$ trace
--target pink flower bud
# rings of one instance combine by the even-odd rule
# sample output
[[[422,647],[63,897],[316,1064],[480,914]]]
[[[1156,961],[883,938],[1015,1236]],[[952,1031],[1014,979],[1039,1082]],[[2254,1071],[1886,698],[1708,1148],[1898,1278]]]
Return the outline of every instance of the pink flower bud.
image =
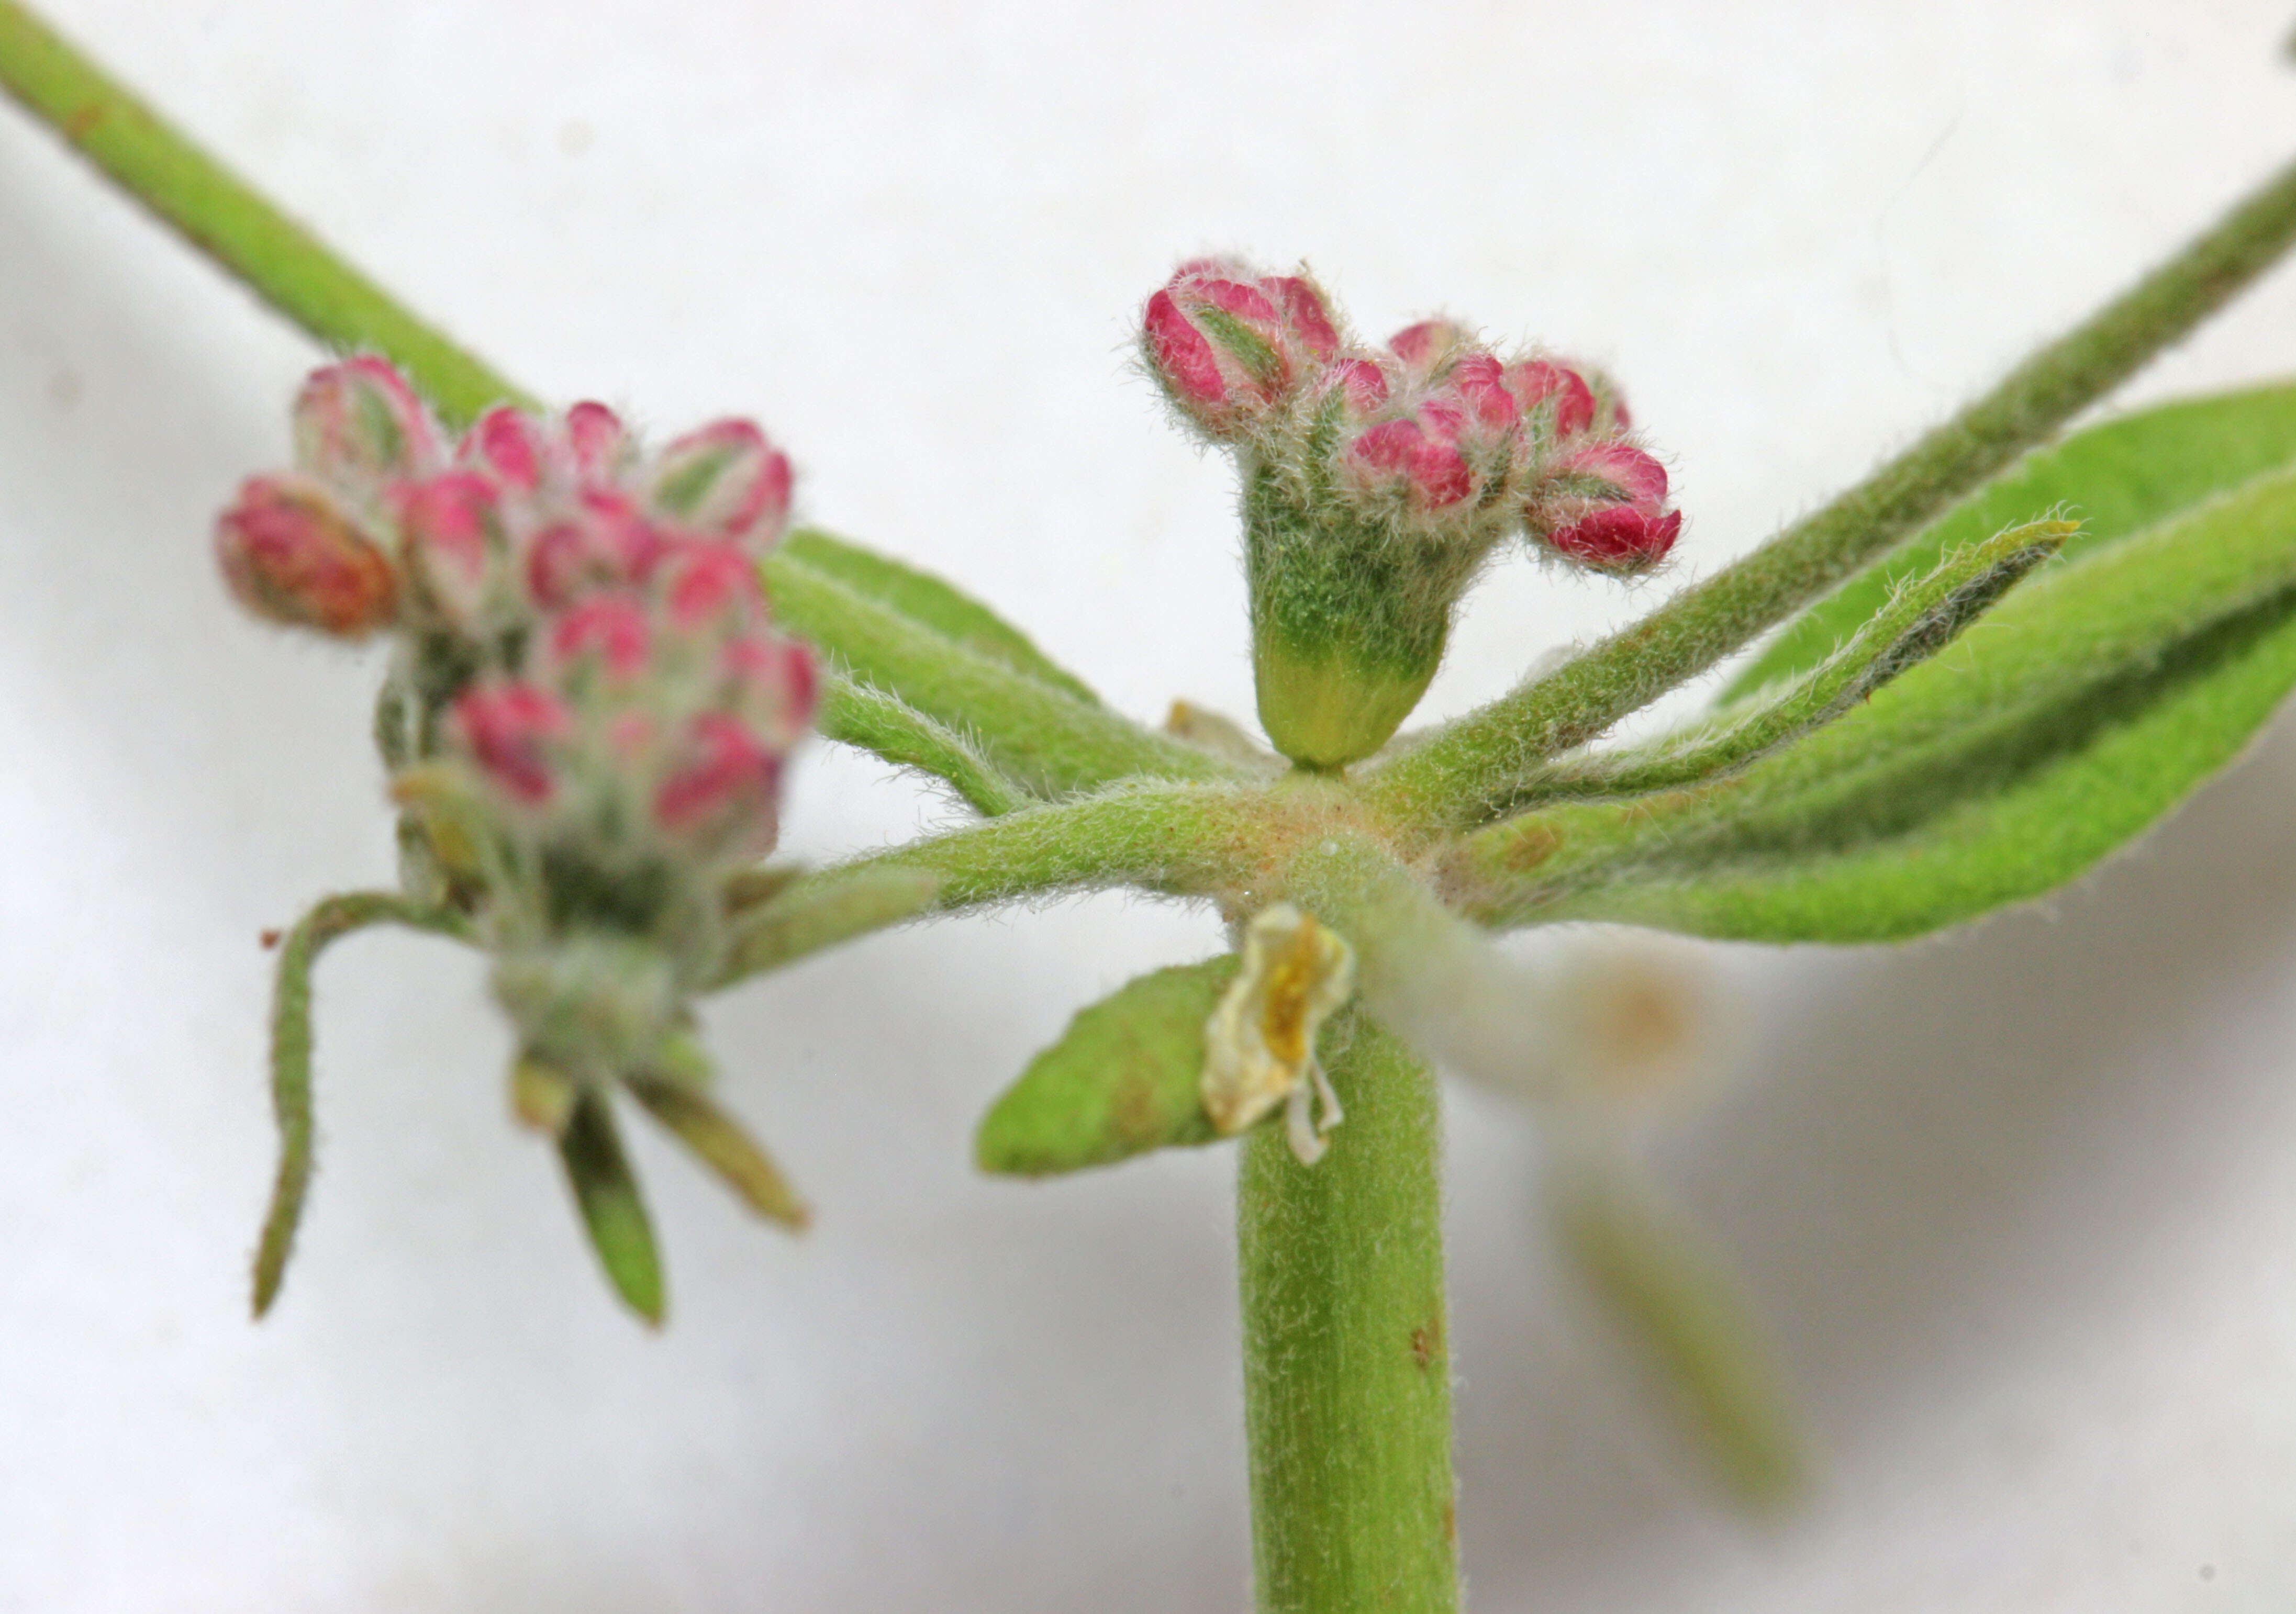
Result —
[[[490,471],[505,487],[522,493],[531,493],[539,487],[549,456],[549,445],[541,422],[506,405],[491,409],[479,418],[463,445],[465,458]]]
[[[548,756],[553,742],[563,738],[572,726],[566,709],[554,695],[527,682],[511,682],[473,685],[456,699],[453,709],[453,735],[485,776],[518,804],[536,807],[549,802],[557,783]]]
[[[1587,484],[1586,496],[1652,506],[1664,504],[1669,484],[1664,466],[1647,452],[1622,441],[1612,440],[1582,447],[1565,458],[1557,469],[1560,476],[1574,483]]]
[[[1144,314],[1144,349],[1150,369],[1181,410],[1213,437],[1231,436],[1257,428],[1316,368],[1337,356],[1341,340],[1322,291],[1302,276],[1261,276],[1241,260],[1201,259],[1182,265],[1167,286],[1151,298]]]
[[[710,423],[668,444],[656,462],[651,496],[653,508],[692,528],[731,538],[749,538],[763,548],[778,539],[788,513],[792,481],[791,462],[748,420],[728,419]]]
[[[1471,346],[1471,333],[1457,323],[1439,317],[1417,323],[1396,333],[1389,341],[1388,347],[1415,377],[1423,379],[1434,374],[1456,350]]]
[[[666,598],[673,624],[688,631],[726,616],[745,604],[762,603],[762,592],[756,570],[757,561],[745,550],[734,543],[695,541],[680,545],[667,562]]]
[[[1444,433],[1427,431],[1420,420],[1400,419],[1367,427],[1343,452],[1342,463],[1365,489],[1400,495],[1409,505],[1424,510],[1439,509],[1466,498],[1474,491],[1476,479],[1465,459]]]
[[[552,656],[562,666],[594,657],[618,680],[632,678],[646,668],[652,643],[652,632],[645,610],[636,600],[624,595],[606,595],[581,602],[558,619],[551,633]]]
[[[1573,438],[1587,430],[1595,417],[1595,397],[1586,381],[1577,371],[1550,360],[1534,358],[1506,366],[1504,381],[1526,415],[1534,414],[1543,404],[1553,403],[1553,436],[1559,440]]]
[[[1298,275],[1263,278],[1261,287],[1274,297],[1281,311],[1286,331],[1300,349],[1316,361],[1328,361],[1336,356],[1341,341],[1323,292],[1311,281]]]
[[[472,471],[453,471],[398,487],[396,496],[402,557],[425,602],[450,624],[468,627],[481,610],[493,578],[495,559],[503,545],[496,490],[486,476]]]
[[[1386,373],[1376,361],[1360,356],[1340,361],[1327,373],[1326,386],[1341,390],[1348,411],[1357,416],[1366,416],[1388,402],[1391,389]]]
[[[565,428],[578,474],[586,480],[609,480],[620,469],[630,447],[628,434],[619,417],[606,405],[585,400],[576,404],[566,413]]]
[[[1456,397],[1470,421],[1484,433],[1502,434],[1513,429],[1521,413],[1516,399],[1504,384],[1504,373],[1497,358],[1479,351],[1460,358],[1450,369],[1443,389]]]
[[[1583,445],[1562,458],[1525,512],[1533,534],[1566,558],[1590,568],[1620,574],[1647,569],[1666,557],[1679,533],[1681,515],[1664,508],[1669,483],[1664,467],[1648,453],[1616,438]]]
[[[663,830],[677,835],[737,831],[747,818],[753,840],[760,829],[769,839],[780,762],[738,719],[721,712],[703,712],[690,722],[681,749],[681,765],[657,789],[653,805],[655,819]]]
[[[814,653],[802,643],[775,635],[751,635],[727,645],[724,662],[739,692],[738,704],[746,720],[771,748],[784,751],[794,746],[814,720],[819,695],[819,675]]]
[[[1591,569],[1623,574],[1650,569],[1664,559],[1677,537],[1683,519],[1679,512],[1652,512],[1640,507],[1623,505],[1599,509],[1573,524],[1553,530],[1544,540],[1560,553]]]
[[[373,356],[361,356],[316,371],[304,382],[292,408],[292,426],[299,467],[328,482],[359,495],[371,494],[390,480],[430,475],[441,466],[443,456],[438,432],[418,395],[388,362]]]
[[[218,559],[233,593],[247,609],[266,619],[349,638],[361,637],[395,620],[399,584],[389,559],[318,483],[297,477],[266,477],[249,479],[235,504],[219,519],[215,537]]]

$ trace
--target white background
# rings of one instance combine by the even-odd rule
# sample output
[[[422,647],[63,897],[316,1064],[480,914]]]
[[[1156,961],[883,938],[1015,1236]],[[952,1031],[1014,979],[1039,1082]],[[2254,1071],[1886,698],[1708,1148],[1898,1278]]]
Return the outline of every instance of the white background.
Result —
[[[268,962],[255,938],[320,892],[388,878],[388,832],[365,728],[373,660],[241,620],[212,577],[206,528],[240,476],[285,457],[284,403],[313,350],[0,109],[0,1610],[1229,1610],[1248,1579],[1226,1154],[1212,1151],[1036,1188],[982,1181],[966,1165],[973,1117],[1072,1009],[1142,969],[1208,950],[1212,922],[1112,898],[884,937],[738,993],[710,1013],[733,1102],[768,1136],[821,1213],[802,1242],[759,1228],[666,1148],[639,1145],[670,1261],[674,1321],[652,1338],[619,1313],[590,1268],[545,1151],[504,1118],[504,1040],[472,957],[430,940],[357,939],[322,975],[323,1173],[280,1310],[250,1327],[242,1280],[273,1146],[260,1069]],[[2160,254],[2296,146],[2282,0],[1902,4],[716,4],[57,0],[59,20],[379,276],[547,396],[603,395],[664,430],[727,409],[754,414],[796,454],[808,515],[966,580],[1128,709],[1250,705],[1225,470],[1180,442],[1124,356],[1130,314],[1179,257],[1227,246],[1316,265],[1374,334],[1436,306],[1611,364],[1677,473],[1693,577],[1845,481]],[[1711,1503],[1555,1282],[1535,1222],[1529,1122],[1496,1098],[1454,1094],[1451,1210],[1465,1563],[1479,1610],[2283,1610],[2296,1594],[2296,734],[2289,727],[2143,848],[2041,911],[1900,953],[1707,952],[1742,1031],[1738,1079],[1657,1141],[1663,1171],[1742,1266],[1776,1331],[1826,1462],[1824,1489],[1800,1519],[1750,1528]],[[1481,594],[1431,705],[1450,712],[1498,692],[1533,654],[1647,602],[1513,566]],[[948,820],[934,799],[824,747],[800,770],[787,844],[814,858]],[[2148,397],[2296,370],[2296,278],[2283,273],[2137,386]]]

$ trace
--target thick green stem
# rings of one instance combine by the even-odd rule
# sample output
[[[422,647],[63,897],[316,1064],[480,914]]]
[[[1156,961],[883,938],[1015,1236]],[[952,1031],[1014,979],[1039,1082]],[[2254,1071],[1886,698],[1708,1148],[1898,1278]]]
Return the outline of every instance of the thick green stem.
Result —
[[[1446,728],[1374,775],[1370,791],[1389,813],[1464,825],[1484,821],[1538,761],[1595,738],[1623,717],[1710,667],[1865,567],[2120,384],[2152,357],[2183,337],[2277,259],[2296,238],[2296,166],[2291,164],[2176,255],[2079,326],[2026,360],[1991,390],[1866,479],[1737,562],[1559,669]]]
[[[223,167],[26,8],[10,0],[0,0],[0,86],[201,251],[242,280],[258,296],[330,347],[341,350],[370,349],[390,355],[451,422],[464,424],[496,402],[529,403],[528,396],[413,313]]]
[[[1450,1380],[1440,1224],[1439,1104],[1433,1075],[1372,1020],[1357,1012],[1350,1039],[1329,1066],[1347,1117],[1318,1165],[1302,1167],[1278,1130],[1262,1129],[1243,1140],[1239,1172],[1239,1238],[1256,1580],[1260,1614],[1435,1614],[1457,1608]]]

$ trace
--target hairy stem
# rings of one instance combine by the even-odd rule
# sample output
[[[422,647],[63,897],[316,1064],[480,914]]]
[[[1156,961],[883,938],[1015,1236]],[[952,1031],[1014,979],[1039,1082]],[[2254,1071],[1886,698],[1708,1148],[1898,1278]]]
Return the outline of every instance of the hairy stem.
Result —
[[[1361,1012],[1329,1071],[1348,1116],[1325,1158],[1312,1168],[1299,1164],[1279,1132],[1264,1128],[1243,1140],[1239,1172],[1239,1239],[1256,1581],[1260,1614],[1436,1614],[1457,1608],[1449,1368],[1440,1224],[1439,1105],[1432,1074]]]
[[[1034,807],[835,865],[809,879],[829,881],[873,869],[928,871],[942,879],[934,911],[941,914],[1126,885],[1169,895],[1205,896],[1245,881],[1258,858],[1258,838],[1266,823],[1267,793],[1227,786],[1124,786],[1070,802]]]
[[[283,941],[277,971],[271,1031],[271,1073],[275,1113],[280,1135],[281,1152],[271,1201],[265,1219],[253,1272],[253,1313],[260,1318],[275,1299],[291,1249],[311,1175],[315,1128],[312,1104],[312,971],[322,951],[332,941],[357,930],[381,923],[395,923],[468,940],[468,926],[458,917],[388,892],[355,892],[325,897],[307,913]]]
[[[1465,826],[1486,820],[1516,780],[1543,758],[1587,741],[1664,692],[1697,675],[1865,567],[2101,397],[2200,323],[2278,258],[2296,237],[2296,166],[2291,164],[2179,252],[2074,330],[2027,359],[1988,392],[1861,482],[1731,566],[1558,669],[1440,731],[1374,775],[1370,791],[1388,812]]]
[[[417,316],[221,165],[21,4],[0,0],[0,86],[194,247],[242,281],[257,296],[324,343],[339,350],[371,349],[390,356],[450,422],[463,426],[496,402],[529,403],[527,396],[435,328]]]

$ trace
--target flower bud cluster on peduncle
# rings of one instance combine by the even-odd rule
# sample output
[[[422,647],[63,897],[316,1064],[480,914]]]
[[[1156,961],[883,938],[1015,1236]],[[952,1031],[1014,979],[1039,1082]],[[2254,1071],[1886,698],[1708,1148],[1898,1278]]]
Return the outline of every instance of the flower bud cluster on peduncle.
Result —
[[[500,406],[452,443],[404,379],[381,359],[358,356],[314,373],[294,406],[295,470],[251,479],[217,527],[217,554],[236,595],[258,615],[346,638],[390,632],[396,652],[377,717],[378,736],[406,817],[402,834],[409,896],[468,912],[497,956],[496,989],[521,1024],[528,1054],[578,1081],[610,1080],[660,1061],[685,1038],[685,1001],[714,976],[724,951],[726,880],[773,848],[783,759],[809,725],[817,692],[811,652],[772,627],[757,567],[787,523],[790,463],[747,421],[721,420],[646,454],[610,409],[590,402],[548,418]]]
[[[1681,529],[1662,464],[1630,437],[1630,418],[1615,386],[1598,371],[1531,349],[1503,356],[1446,319],[1414,324],[1378,349],[1356,342],[1322,291],[1304,274],[1273,275],[1224,258],[1185,263],[1144,308],[1142,346],[1145,365],[1183,419],[1204,438],[1234,452],[1239,463],[1260,719],[1281,752],[1311,768],[1338,768],[1376,751],[1416,703],[1439,663],[1456,602],[1491,550],[1511,533],[1572,566],[1622,576],[1647,571],[1667,557]]]

